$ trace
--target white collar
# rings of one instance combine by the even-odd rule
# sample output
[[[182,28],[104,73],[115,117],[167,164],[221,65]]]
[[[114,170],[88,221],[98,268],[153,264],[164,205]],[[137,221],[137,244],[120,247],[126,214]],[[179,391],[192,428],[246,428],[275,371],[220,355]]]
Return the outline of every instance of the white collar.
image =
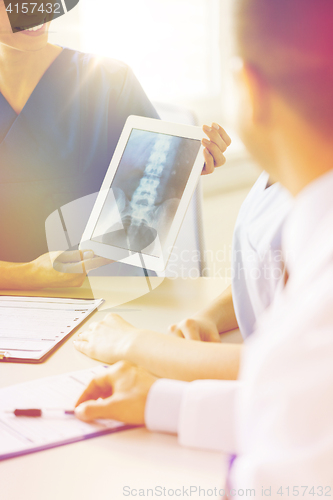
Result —
[[[294,207],[286,221],[282,241],[282,245],[284,257],[289,274],[291,274],[298,268],[303,272],[302,266],[311,267],[315,267],[315,262],[304,262],[302,257],[316,250],[318,258],[332,249],[333,237],[333,226],[331,225],[333,216],[333,169],[310,184],[295,198]],[[316,258],[314,254],[312,258]]]

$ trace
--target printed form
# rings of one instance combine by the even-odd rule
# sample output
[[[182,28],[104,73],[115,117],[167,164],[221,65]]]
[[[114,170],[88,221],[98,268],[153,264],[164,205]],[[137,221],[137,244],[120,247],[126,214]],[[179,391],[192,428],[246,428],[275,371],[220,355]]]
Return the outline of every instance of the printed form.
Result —
[[[86,423],[79,420],[74,415],[66,415],[60,410],[73,410],[76,402],[87,385],[95,375],[99,375],[109,367],[97,366],[96,368],[37,380],[0,389],[0,460],[75,442],[86,439],[134,427],[110,420],[99,420],[92,423]],[[50,409],[49,413],[45,411],[45,416],[37,417],[16,417],[12,412],[16,409],[26,409],[30,408]]]
[[[8,360],[12,359],[38,362],[60,342],[66,337],[96,309],[103,303],[103,299],[80,299],[0,296],[0,360]]]

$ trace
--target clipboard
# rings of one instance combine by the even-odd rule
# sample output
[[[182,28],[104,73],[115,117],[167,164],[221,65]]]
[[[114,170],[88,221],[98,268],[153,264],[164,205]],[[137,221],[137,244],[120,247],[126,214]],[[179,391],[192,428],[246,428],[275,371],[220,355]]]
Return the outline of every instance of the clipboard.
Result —
[[[0,362],[41,363],[56,349],[103,303],[104,299],[80,299],[10,296],[0,296]]]
[[[94,368],[40,379],[15,385],[0,389],[0,461],[69,444],[96,437],[139,427],[125,424],[112,420],[98,420],[92,423],[88,423],[78,420],[75,416],[45,417],[34,418],[30,417],[17,417],[11,413],[7,413],[8,409],[12,411],[16,408],[46,407],[54,409],[74,408],[77,399],[94,376],[101,375],[109,366],[99,365]]]

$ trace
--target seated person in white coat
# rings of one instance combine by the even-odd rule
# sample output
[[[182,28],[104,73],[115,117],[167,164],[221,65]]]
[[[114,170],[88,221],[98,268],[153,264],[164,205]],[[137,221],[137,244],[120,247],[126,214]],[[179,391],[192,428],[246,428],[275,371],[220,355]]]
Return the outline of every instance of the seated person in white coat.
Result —
[[[252,488],[260,495],[262,488],[269,488],[274,499],[289,487],[293,491],[303,485],[302,498],[312,498],[332,492],[333,434],[333,291],[333,143],[333,75],[331,62],[333,57],[333,3],[329,0],[280,0],[276,2],[265,0],[237,0],[236,31],[239,54],[244,62],[238,76],[241,99],[239,129],[244,142],[253,155],[265,168],[273,179],[284,185],[293,196],[293,207],[283,229],[282,249],[286,270],[284,286],[278,291],[273,304],[262,314],[244,350],[239,381],[198,381],[190,383],[172,380],[159,380],[143,368],[127,362],[117,364],[104,376],[93,381],[79,399],[76,413],[83,421],[104,417],[145,425],[152,430],[178,433],[180,442],[185,445],[218,449],[232,453],[227,484],[227,493]]]

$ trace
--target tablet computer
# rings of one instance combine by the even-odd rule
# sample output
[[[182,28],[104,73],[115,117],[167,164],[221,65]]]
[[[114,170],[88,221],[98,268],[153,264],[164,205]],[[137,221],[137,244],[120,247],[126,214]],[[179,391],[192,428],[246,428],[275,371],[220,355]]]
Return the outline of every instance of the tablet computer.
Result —
[[[190,201],[195,189],[204,164],[202,140],[202,130],[198,127],[164,122],[159,120],[134,116],[130,116],[127,120],[85,230],[80,245],[81,250],[88,249],[93,250],[95,254],[114,261],[118,261],[162,273],[166,266]]]

